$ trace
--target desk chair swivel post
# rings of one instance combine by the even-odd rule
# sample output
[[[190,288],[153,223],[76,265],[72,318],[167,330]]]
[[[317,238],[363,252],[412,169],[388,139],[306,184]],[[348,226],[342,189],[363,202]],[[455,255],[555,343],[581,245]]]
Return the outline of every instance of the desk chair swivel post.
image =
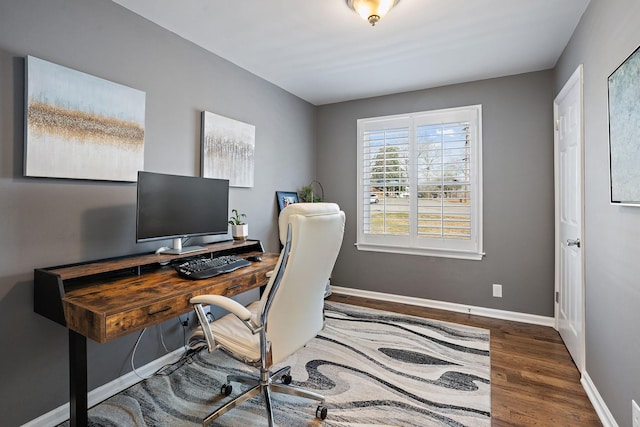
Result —
[[[225,297],[213,295],[198,296],[191,299],[201,326],[195,330],[189,340],[192,347],[207,345],[210,352],[219,348],[236,359],[260,369],[259,379],[229,375],[220,392],[228,396],[232,390],[231,381],[251,385],[249,389],[205,418],[204,425],[261,392],[264,396],[269,427],[274,425],[271,398],[272,392],[305,397],[320,402],[315,415],[322,420],[327,416],[327,409],[324,405],[324,397],[317,393],[291,386],[290,366],[285,367],[273,373],[269,372],[272,366],[281,362],[305,345],[318,334],[324,325],[323,311],[325,286],[335,263],[343,238],[345,215],[335,203],[301,203],[291,205],[284,209],[279,215],[280,239],[284,245],[274,272],[269,281],[261,299],[245,307],[235,301]],[[231,313],[209,325],[202,304],[220,306]]]

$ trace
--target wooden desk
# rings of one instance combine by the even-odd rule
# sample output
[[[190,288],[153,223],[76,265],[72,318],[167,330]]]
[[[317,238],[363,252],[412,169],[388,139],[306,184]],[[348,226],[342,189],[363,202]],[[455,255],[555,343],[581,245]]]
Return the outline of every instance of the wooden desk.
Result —
[[[208,294],[231,296],[265,285],[267,272],[275,267],[278,254],[264,254],[260,241],[251,240],[239,242],[226,242],[207,245],[203,251],[180,255],[144,254],[70,265],[38,269],[34,273],[34,311],[64,326],[69,329],[69,351],[71,427],[87,425],[87,364],[86,337],[103,343],[190,312],[192,307],[189,301],[193,296]],[[182,278],[171,266],[159,264],[199,254],[217,256],[231,254],[261,254],[262,261],[232,272],[204,280],[191,280]]]

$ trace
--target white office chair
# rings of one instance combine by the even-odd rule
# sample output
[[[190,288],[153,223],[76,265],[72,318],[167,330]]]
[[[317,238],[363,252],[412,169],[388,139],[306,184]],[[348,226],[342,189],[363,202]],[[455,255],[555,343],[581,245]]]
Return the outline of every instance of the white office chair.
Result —
[[[274,425],[270,393],[275,392],[309,398],[320,402],[316,412],[318,418],[325,419],[327,414],[323,395],[291,386],[290,366],[271,373],[270,368],[290,356],[317,335],[324,325],[323,309],[325,288],[341,246],[344,231],[345,215],[335,203],[301,203],[289,205],[279,215],[280,240],[284,245],[273,273],[269,279],[261,299],[245,307],[233,300],[219,295],[202,295],[190,299],[201,325],[190,335],[190,346],[207,345],[210,352],[218,348],[238,360],[260,369],[259,379],[230,374],[220,392],[228,396],[232,390],[231,381],[253,386],[206,417],[203,422],[205,426],[213,420],[259,393],[264,395],[269,426]],[[209,324],[202,305],[217,305],[227,310],[231,313]]]

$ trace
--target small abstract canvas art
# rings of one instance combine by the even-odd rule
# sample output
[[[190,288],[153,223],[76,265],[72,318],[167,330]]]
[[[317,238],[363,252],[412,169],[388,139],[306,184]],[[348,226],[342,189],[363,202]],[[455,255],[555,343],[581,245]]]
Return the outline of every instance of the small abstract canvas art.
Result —
[[[24,176],[136,182],[138,170],[144,170],[145,102],[145,93],[141,91],[52,63],[29,55],[26,61],[25,145]]]
[[[201,162],[202,176],[206,178],[215,178],[228,179],[231,187],[253,187],[254,181],[255,126],[205,111],[202,114],[202,143]]]

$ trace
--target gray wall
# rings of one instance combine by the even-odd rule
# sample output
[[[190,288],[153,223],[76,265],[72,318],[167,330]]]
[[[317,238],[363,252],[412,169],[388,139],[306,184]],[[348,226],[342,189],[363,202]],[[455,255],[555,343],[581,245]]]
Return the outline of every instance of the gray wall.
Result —
[[[586,295],[586,371],[611,412],[620,426],[631,426],[631,399],[640,404],[640,335],[638,328],[640,321],[640,266],[638,262],[640,251],[640,208],[609,205],[608,120],[607,78],[640,44],[640,3],[636,0],[592,0],[580,23],[556,68],[555,91],[558,92],[579,64],[584,64],[585,222],[585,234],[584,238]]]
[[[256,125],[255,186],[251,189],[231,188],[230,205],[247,213],[250,226],[250,236],[263,239],[271,251],[277,251],[275,190],[294,190],[311,181],[315,175],[315,107],[168,32],[109,1],[101,0],[2,0],[0,6],[0,284],[0,425],[15,426],[35,418],[68,401],[67,336],[65,329],[33,312],[33,268],[42,267],[148,251],[165,243],[135,245],[135,184],[22,178],[23,136],[24,56],[30,55],[145,91],[147,95],[145,161],[145,170],[199,176],[200,112],[206,110]],[[128,372],[130,351],[136,338],[135,334],[104,345],[89,342],[89,386],[94,388]],[[140,366],[164,354],[156,328],[146,333],[136,356],[136,365]],[[183,343],[182,331],[176,320],[163,325],[165,341],[171,351]]]
[[[338,201],[348,216],[344,243],[332,279],[332,284],[359,289],[548,316],[553,316],[554,260],[553,132],[552,127],[553,80],[551,70],[502,78],[323,106],[318,108],[318,172],[329,199]],[[482,104],[483,124],[484,220],[484,260],[476,261],[358,251],[354,246],[357,234],[356,219],[356,120],[362,118],[467,105]],[[492,283],[503,284],[503,298],[492,298]]]
[[[249,214],[251,236],[263,239],[271,252],[277,249],[274,190],[296,190],[316,177],[324,186],[327,199],[339,202],[348,215],[345,241],[333,276],[334,285],[549,316],[553,315],[553,164],[552,99],[578,64],[585,63],[585,120],[586,202],[585,235],[587,299],[587,371],[620,425],[630,425],[630,399],[640,400],[640,369],[635,362],[640,351],[640,339],[633,326],[640,323],[637,255],[640,243],[640,209],[609,206],[608,191],[606,77],[640,42],[640,7],[635,0],[593,0],[555,70],[324,106],[316,108],[106,0],[2,0],[0,6],[0,234],[3,244],[0,248],[0,407],[3,425],[12,426],[26,422],[68,401],[66,330],[32,312],[32,268],[147,251],[156,246],[134,244],[135,184],[22,178],[24,57],[29,54],[147,92],[145,170],[198,176],[200,111],[206,110],[256,125],[256,179],[254,188],[231,190],[231,205]],[[353,246],[356,236],[356,122],[358,118],[481,103],[483,108],[485,259],[475,261],[359,252]],[[135,335],[104,345],[89,343],[90,389],[130,371],[129,358]],[[138,366],[163,355],[157,329],[145,335],[135,360]],[[175,321],[163,325],[166,340],[171,350],[182,344],[182,332]],[[491,283],[504,284],[504,298],[491,298]]]

